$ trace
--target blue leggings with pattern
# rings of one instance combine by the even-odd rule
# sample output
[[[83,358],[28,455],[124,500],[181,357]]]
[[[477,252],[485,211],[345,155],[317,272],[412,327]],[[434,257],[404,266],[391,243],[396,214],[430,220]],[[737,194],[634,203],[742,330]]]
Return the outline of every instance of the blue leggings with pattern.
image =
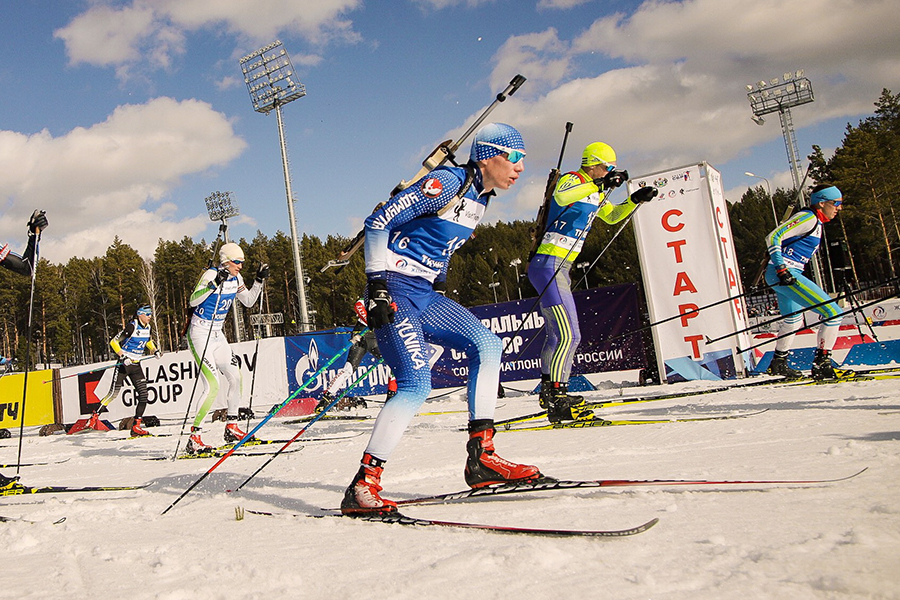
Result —
[[[835,317],[842,311],[834,301],[828,302],[832,298],[814,282],[806,277],[798,269],[788,269],[797,281],[788,287],[780,284],[774,265],[769,263],[764,278],[776,294],[780,313],[786,315],[817,304],[825,303],[812,309],[824,320],[817,331],[817,348],[831,351],[836,341],[841,320]],[[780,336],[799,329],[804,314],[799,313],[783,319],[778,332]],[[776,343],[776,351],[789,351],[796,334],[792,334],[778,339]]]
[[[389,273],[387,281],[388,290],[397,306],[394,322],[375,330],[379,349],[397,380],[397,394],[384,405],[377,418],[365,452],[386,461],[395,449],[408,425],[431,391],[431,371],[428,361],[428,342],[465,352],[468,357],[468,402],[469,420],[482,419],[493,419],[499,381],[502,347],[500,339],[480,322],[471,312],[455,302],[433,291],[430,283],[422,279]]]
[[[540,303],[542,314],[545,320],[546,336],[541,355],[543,375],[549,375],[552,382],[568,383],[574,358],[581,336],[576,308],[571,289],[571,278],[570,271],[573,263],[562,258],[543,254],[536,254],[529,265],[528,272],[529,280],[540,295]]]

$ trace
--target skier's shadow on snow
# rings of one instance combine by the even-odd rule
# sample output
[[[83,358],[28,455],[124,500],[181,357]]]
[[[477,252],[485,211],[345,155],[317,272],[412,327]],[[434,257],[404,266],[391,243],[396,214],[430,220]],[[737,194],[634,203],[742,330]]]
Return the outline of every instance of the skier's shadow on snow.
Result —
[[[900,432],[894,431],[886,431],[884,432],[874,432],[864,435],[858,435],[854,436],[846,435],[839,435],[837,434],[833,436],[845,440],[863,441],[872,442],[900,441]]]

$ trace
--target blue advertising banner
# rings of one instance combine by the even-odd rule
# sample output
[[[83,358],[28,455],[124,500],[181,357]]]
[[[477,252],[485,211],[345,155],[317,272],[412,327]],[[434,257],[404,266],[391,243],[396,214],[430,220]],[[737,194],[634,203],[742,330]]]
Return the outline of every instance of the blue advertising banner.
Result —
[[[647,363],[641,334],[625,335],[640,328],[638,293],[636,283],[574,292],[582,338],[573,363],[572,375],[645,368]],[[472,307],[472,311],[483,323],[503,340],[505,350],[500,381],[505,382],[540,378],[540,354],[545,337],[544,322],[535,298],[522,300]],[[346,327],[285,338],[286,363],[289,391],[293,393],[320,368],[348,345],[351,328]],[[432,347],[432,384],[435,389],[466,385],[468,374],[468,359],[462,351]],[[382,362],[351,393],[355,396],[384,394],[390,375],[390,369]],[[346,351],[340,356],[311,383],[300,396],[318,398],[346,361]],[[356,373],[357,378],[377,362],[371,354],[365,356]]]

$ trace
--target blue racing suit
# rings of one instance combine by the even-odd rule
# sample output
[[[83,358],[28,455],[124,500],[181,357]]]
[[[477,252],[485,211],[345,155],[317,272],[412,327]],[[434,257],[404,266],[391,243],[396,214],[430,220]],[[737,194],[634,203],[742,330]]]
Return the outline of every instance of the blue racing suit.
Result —
[[[470,312],[457,303],[434,291],[433,283],[445,281],[451,256],[470,236],[482,218],[491,194],[484,193],[480,169],[472,162],[465,167],[439,167],[394,197],[365,220],[366,272],[368,279],[383,279],[397,308],[393,322],[375,330],[380,351],[396,377],[398,390],[395,396],[385,404],[376,421],[366,452],[382,460],[387,460],[399,442],[407,426],[432,389],[427,346],[429,342],[465,352],[469,359],[468,403],[469,419],[493,419],[502,351],[501,341]],[[466,181],[467,169],[474,169],[474,179],[459,200],[454,201]]]
[[[822,232],[822,223],[814,210],[806,209],[797,212],[771,232],[766,239],[770,260],[764,277],[776,294],[780,313],[786,315],[796,312],[805,307],[825,303],[812,309],[824,319],[817,332],[817,348],[830,351],[833,347],[839,331],[840,319],[835,317],[841,312],[836,303],[827,301],[832,298],[814,282],[803,275],[803,269],[819,248]],[[786,334],[797,329],[801,322],[803,315],[799,313],[782,319],[778,334],[785,335],[776,341],[776,350],[782,352],[790,349],[794,336]],[[797,281],[789,286],[781,285],[776,271],[782,266],[786,267]]]

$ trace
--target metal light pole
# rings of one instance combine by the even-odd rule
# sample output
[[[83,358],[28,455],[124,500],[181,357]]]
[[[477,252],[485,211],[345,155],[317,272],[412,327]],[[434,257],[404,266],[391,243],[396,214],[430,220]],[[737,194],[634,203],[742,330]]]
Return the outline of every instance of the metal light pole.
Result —
[[[493,290],[494,302],[495,304],[498,303],[498,299],[496,289],[500,284],[499,282],[493,282],[489,284],[487,286]]]
[[[774,222],[774,226],[777,227],[778,225],[778,219],[774,203],[774,199],[772,195],[771,190],[768,179],[764,177],[755,174],[751,172],[745,172],[744,175],[749,177],[758,178],[764,180],[766,185],[767,192],[769,196],[770,201],[773,215]]]
[[[515,268],[516,279],[516,283],[518,295],[518,299],[521,300],[522,296],[520,284],[520,277],[518,267],[522,262],[520,258],[515,258],[510,262],[510,266]]]
[[[801,176],[799,154],[790,108],[815,101],[810,80],[803,76],[803,70],[798,70],[794,73],[784,73],[781,79],[775,77],[769,81],[760,80],[756,85],[746,85],[747,93],[753,115],[752,120],[762,127],[765,121],[763,115],[777,112],[780,119],[794,186],[802,198],[804,198],[800,189],[803,180]],[[821,287],[823,282],[818,255],[812,262],[813,279]]]
[[[592,263],[585,261],[575,265],[576,267],[582,270],[585,282],[585,289],[589,289],[589,282],[587,276],[587,271]]]
[[[240,59],[240,63],[255,112],[266,114],[274,110],[276,115],[284,176],[295,273],[301,321],[301,332],[311,331],[299,243],[294,212],[294,204],[284,132],[281,106],[306,95],[305,88],[302,83],[293,81],[294,72],[290,59],[281,42],[276,41]]]
[[[231,196],[231,192],[223,192],[215,191],[205,199],[206,205],[210,220],[214,222],[221,221],[221,229],[224,243],[229,243],[227,231],[227,219],[236,216],[240,214],[239,209]],[[240,304],[236,302],[233,305],[233,326],[235,333],[235,342],[239,342],[243,341],[241,322],[242,323]],[[216,260],[217,256],[212,258]]]

